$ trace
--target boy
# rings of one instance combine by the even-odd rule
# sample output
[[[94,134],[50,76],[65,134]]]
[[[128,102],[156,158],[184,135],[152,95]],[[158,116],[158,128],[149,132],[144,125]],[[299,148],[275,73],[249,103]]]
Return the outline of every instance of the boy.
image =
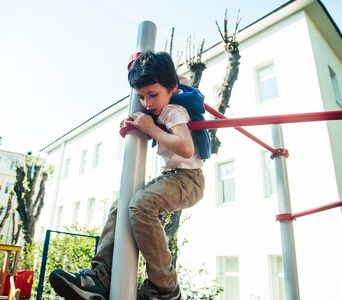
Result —
[[[147,271],[149,278],[145,279],[137,295],[138,300],[158,299],[173,300],[181,299],[181,295],[177,280],[176,272],[171,264],[172,260],[164,230],[158,218],[159,213],[176,211],[193,206],[203,197],[204,185],[204,178],[201,168],[203,164],[202,159],[210,158],[210,139],[207,130],[189,131],[187,123],[192,120],[203,120],[204,109],[203,105],[204,97],[198,90],[184,85],[180,85],[171,57],[165,52],[155,53],[149,50],[142,53],[134,63],[128,74],[129,85],[134,89],[147,113],[136,112],[129,116],[131,120],[126,121],[127,125],[132,125],[158,142],[158,154],[166,161],[161,175],[146,184],[143,190],[139,190],[132,198],[129,206],[131,223],[134,237],[140,251],[146,260]],[[60,270],[53,271],[50,276],[50,281],[56,292],[68,300],[83,299],[108,299],[116,219],[117,204],[114,203],[103,231],[96,256],[91,261],[92,269],[86,268],[78,273],[70,273]],[[165,125],[168,131],[161,130],[155,123],[153,117],[161,124]]]

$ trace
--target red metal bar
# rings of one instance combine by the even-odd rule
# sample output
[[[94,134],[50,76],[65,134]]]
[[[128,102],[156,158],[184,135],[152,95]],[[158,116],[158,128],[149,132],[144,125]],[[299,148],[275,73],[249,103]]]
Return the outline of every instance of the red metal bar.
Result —
[[[252,126],[261,125],[278,124],[293,123],[308,122],[317,121],[342,120],[342,110],[337,111],[317,112],[310,113],[292,114],[281,115],[263,116],[258,117],[236,118],[215,120],[211,120],[191,122],[188,125],[191,130],[205,129],[220,128],[237,127],[242,126]]]
[[[291,218],[294,219],[298,218],[299,217],[315,213],[330,209],[335,208],[341,206],[342,206],[342,200],[339,201],[335,202],[334,202],[330,204],[325,205],[314,208],[300,212],[292,214]]]
[[[337,111],[317,112],[310,113],[294,114],[280,115],[264,116],[256,117],[238,118],[226,119],[210,120],[190,122],[187,124],[190,130],[210,129],[217,128],[222,128],[246,126],[266,125],[275,124],[291,123],[310,122],[317,121],[342,120],[342,110]],[[136,128],[133,126],[126,126],[123,121],[121,125],[120,134],[124,136],[125,131]]]
[[[130,56],[129,61],[127,68],[129,71],[131,67],[134,62],[139,56],[142,52],[138,52]]]
[[[276,155],[276,150],[259,139],[244,129],[240,127],[234,127],[234,129],[235,129],[246,136],[265,148],[271,152],[272,152],[273,155]],[[219,118],[220,119],[227,119],[224,115],[214,109],[208,105],[204,103],[204,108],[205,106],[206,111]]]
[[[342,200],[335,202],[325,205],[310,209],[300,212],[292,214],[286,213],[288,214],[280,214],[276,216],[276,220],[278,221],[285,220],[293,220],[299,217],[300,217],[312,214],[330,209],[342,206]]]

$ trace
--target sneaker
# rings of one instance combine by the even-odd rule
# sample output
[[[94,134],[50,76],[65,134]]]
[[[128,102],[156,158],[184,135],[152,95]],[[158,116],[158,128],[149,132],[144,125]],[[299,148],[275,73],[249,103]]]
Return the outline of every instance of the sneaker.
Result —
[[[137,296],[137,300],[151,300],[155,299],[168,300],[180,300],[181,298],[181,294],[180,289],[178,283],[176,288],[173,292],[165,294],[166,293],[160,293],[160,292],[156,286],[147,278],[148,279],[145,279],[141,287],[138,291]]]
[[[66,272],[60,269],[54,270],[50,275],[49,279],[52,287],[53,287],[57,294],[63,297],[67,300],[109,300],[109,292],[102,285],[95,271],[89,268],[85,268],[78,273],[72,273]]]

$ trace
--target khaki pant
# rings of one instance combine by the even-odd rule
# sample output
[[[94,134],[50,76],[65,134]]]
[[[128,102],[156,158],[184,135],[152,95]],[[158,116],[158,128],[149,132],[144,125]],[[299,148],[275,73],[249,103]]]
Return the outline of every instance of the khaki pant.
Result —
[[[171,264],[172,260],[171,254],[168,248],[168,242],[163,228],[158,217],[160,213],[176,211],[191,207],[203,198],[204,184],[204,176],[201,169],[177,169],[170,172],[165,172],[161,175],[146,184],[144,188],[136,193],[131,200],[129,206],[131,223],[134,237],[139,249],[146,260],[147,272],[150,280],[160,289],[164,291],[172,291],[176,288],[177,282],[177,277],[176,272]],[[117,212],[117,202],[114,202],[112,206],[106,223],[103,230],[99,244],[97,253],[93,258],[91,263],[93,268],[97,273],[103,285],[109,290],[111,270]]]

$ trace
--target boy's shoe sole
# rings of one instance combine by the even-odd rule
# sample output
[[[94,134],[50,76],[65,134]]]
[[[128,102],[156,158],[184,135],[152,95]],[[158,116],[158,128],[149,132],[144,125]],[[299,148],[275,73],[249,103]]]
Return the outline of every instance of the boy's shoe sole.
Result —
[[[75,285],[71,283],[61,276],[53,272],[50,275],[50,281],[51,285],[54,289],[57,294],[63,297],[67,300],[108,300],[101,295],[99,295],[85,291],[79,288]]]

